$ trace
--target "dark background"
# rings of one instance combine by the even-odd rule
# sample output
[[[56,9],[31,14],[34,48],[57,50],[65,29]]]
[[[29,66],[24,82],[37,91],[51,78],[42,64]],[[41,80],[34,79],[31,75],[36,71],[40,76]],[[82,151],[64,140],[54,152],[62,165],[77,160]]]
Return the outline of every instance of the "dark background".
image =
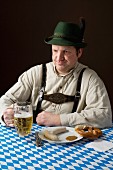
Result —
[[[51,61],[50,51],[50,47],[43,42],[44,38],[50,36],[53,32],[56,25],[59,21],[65,21],[74,22],[78,23],[80,15],[81,16],[85,17],[86,21],[85,39],[88,45],[85,49],[84,54],[80,61],[95,70],[98,74],[103,80],[106,86],[113,107],[113,82],[112,78],[113,68],[113,8],[113,0],[49,0],[0,0],[0,96],[4,94],[17,80],[20,75],[24,71],[37,64],[46,62]]]

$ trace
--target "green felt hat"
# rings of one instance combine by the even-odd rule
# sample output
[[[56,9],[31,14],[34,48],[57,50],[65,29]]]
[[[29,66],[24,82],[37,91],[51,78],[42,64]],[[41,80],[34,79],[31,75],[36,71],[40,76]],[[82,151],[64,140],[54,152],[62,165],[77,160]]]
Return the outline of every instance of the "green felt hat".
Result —
[[[62,21],[58,23],[54,31],[54,34],[53,35],[49,37],[44,40],[47,44],[59,45],[64,46],[73,46],[83,48],[87,45],[84,41],[83,35],[84,37],[85,24],[85,20],[82,18],[80,18],[80,23],[79,25],[72,23],[66,22],[62,22]]]

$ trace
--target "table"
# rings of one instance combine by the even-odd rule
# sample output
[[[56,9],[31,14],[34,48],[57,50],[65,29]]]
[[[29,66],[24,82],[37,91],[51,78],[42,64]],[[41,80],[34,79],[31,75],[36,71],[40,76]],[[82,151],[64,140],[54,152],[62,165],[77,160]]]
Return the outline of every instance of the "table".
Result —
[[[14,128],[7,127],[0,125],[0,169],[3,170],[94,170],[92,169],[99,170],[101,169],[105,170],[109,170],[113,169],[113,149],[108,150],[110,151],[102,152],[98,152],[91,148],[84,147],[86,146],[84,145],[90,142],[90,140],[84,138],[79,141],[73,142],[75,143],[61,144],[51,144],[47,142],[42,143],[45,145],[41,146],[42,147],[37,147],[35,141],[35,132],[40,130],[45,127],[43,127],[33,124],[32,131],[30,135],[25,137],[19,137]],[[113,142],[113,127],[111,127],[111,128],[103,130],[103,135],[101,138],[106,140],[109,141]]]

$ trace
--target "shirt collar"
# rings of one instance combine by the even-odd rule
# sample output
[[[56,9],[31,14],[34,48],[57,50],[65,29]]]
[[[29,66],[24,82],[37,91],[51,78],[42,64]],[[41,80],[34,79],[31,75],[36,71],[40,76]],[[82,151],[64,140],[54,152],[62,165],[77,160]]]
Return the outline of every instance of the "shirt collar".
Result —
[[[68,75],[72,73],[73,71],[74,73],[74,70],[78,67],[79,63],[77,61],[73,69],[70,70],[67,74],[63,75],[59,75],[53,62],[54,70],[55,74],[57,74],[59,76],[63,77]]]

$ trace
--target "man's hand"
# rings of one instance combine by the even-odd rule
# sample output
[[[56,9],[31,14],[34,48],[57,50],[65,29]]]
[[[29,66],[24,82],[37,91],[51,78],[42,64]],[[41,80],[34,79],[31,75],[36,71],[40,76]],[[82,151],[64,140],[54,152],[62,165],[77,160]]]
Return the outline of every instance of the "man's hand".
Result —
[[[42,111],[42,112],[37,115],[36,121],[38,125],[53,126],[60,126],[61,125],[60,116],[61,115],[51,113],[51,112]]]
[[[14,127],[14,112],[12,108],[10,108],[12,107],[8,108],[4,111],[3,116],[4,122],[7,126]]]

